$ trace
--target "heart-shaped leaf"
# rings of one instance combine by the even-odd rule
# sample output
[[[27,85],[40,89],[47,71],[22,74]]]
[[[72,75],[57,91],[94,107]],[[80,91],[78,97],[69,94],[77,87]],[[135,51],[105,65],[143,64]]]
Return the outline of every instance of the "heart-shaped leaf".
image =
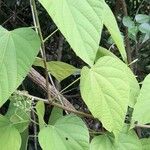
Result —
[[[68,115],[57,120],[57,122],[52,126],[53,125],[49,125],[41,130],[38,136],[39,138],[39,142],[43,150],[65,150],[89,150],[89,135],[87,127],[85,125],[81,119],[77,117],[72,115]]]
[[[38,53],[40,46],[40,41],[38,36],[33,30],[28,28],[24,28],[16,29],[12,31],[7,30],[2,27],[0,27],[0,107],[4,104],[9,97],[15,90],[23,80],[26,76],[35,58]]]
[[[126,67],[123,62],[120,61],[120,60],[113,57],[108,56],[104,56],[98,60],[94,66],[90,69],[86,67],[83,68],[81,72],[81,84],[80,82],[81,94],[83,99],[87,105],[93,115],[101,121],[106,129],[111,132],[117,133],[122,129],[124,122],[125,116],[127,111],[127,107],[129,102],[129,84],[126,73]]]

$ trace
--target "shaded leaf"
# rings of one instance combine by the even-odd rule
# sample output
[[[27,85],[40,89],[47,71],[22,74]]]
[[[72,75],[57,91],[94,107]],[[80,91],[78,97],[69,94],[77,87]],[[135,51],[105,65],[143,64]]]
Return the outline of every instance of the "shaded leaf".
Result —
[[[49,121],[49,124],[54,125],[57,121],[57,120],[63,116],[63,110],[59,108],[55,107],[52,109],[52,110]]]
[[[145,139],[147,138],[142,139],[140,140],[142,144],[142,150],[150,150],[150,138]]]
[[[129,16],[125,16],[123,19],[123,22],[124,26],[129,27],[127,28],[131,28],[135,26],[134,21],[132,21],[132,20]]]
[[[12,150],[13,147],[13,150],[20,150],[21,142],[21,137],[18,131],[5,117],[0,115],[0,149],[3,150]]]
[[[81,119],[77,117],[72,115],[68,115],[68,116],[63,117],[58,120],[57,121],[53,126],[50,125],[46,127],[41,130],[38,136],[39,138],[39,142],[43,150],[65,150],[89,150],[89,135],[87,127],[85,125]]]
[[[59,81],[61,81],[73,74],[79,71],[79,69],[78,69],[73,66],[63,62],[59,61],[49,61],[51,62],[47,62],[48,71]],[[39,66],[44,68],[43,60],[39,58],[36,58],[35,62],[34,63],[35,66]]]
[[[137,14],[135,17],[136,22],[141,23],[148,23],[150,20],[150,16],[143,14]]]
[[[38,101],[36,105],[36,109],[38,117],[39,123],[40,128],[44,127],[45,123],[44,119],[45,109],[44,102],[40,101]]]
[[[90,146],[90,150],[132,150],[130,149],[135,150],[142,150],[142,146],[140,141],[137,136],[134,130],[130,131],[126,131],[123,129],[122,133],[121,131],[117,139],[116,141],[110,133],[106,133],[108,134],[98,136],[93,139]]]

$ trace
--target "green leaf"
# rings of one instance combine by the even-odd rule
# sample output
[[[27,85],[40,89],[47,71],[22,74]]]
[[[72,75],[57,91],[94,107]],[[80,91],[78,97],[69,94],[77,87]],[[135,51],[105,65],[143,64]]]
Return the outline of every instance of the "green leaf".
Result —
[[[130,131],[124,131],[120,132],[119,136],[118,137],[116,141],[110,133],[103,135],[98,136],[93,139],[90,146],[90,150],[142,150],[142,146],[141,143],[136,134],[134,131],[135,130]]]
[[[134,130],[130,130],[127,128],[121,132],[118,137],[118,139],[115,143],[115,150],[131,150],[129,149],[134,150],[142,150],[142,146],[140,140]]]
[[[0,107],[4,104],[9,97],[21,83],[26,76],[35,58],[38,53],[40,46],[40,41],[38,36],[32,29],[26,28],[21,28],[10,31],[7,30],[2,27],[0,27]]]
[[[126,16],[123,18],[123,22],[124,26],[129,27],[127,28],[131,28],[135,26],[134,20],[133,22],[132,19],[128,16]]]
[[[99,9],[103,9],[102,8],[104,1],[94,0],[75,0],[77,1],[71,0],[53,0],[49,1],[45,0],[39,0],[39,1],[44,7],[52,18],[56,24],[71,46],[78,56],[84,60],[84,61],[90,65],[93,65],[97,50],[99,46],[99,44],[101,32],[103,25],[102,21],[99,17],[100,13],[99,14]]]
[[[150,24],[148,23],[143,23],[139,26],[139,30],[143,33],[150,34]]]
[[[40,101],[38,101],[36,105],[36,109],[38,117],[39,123],[40,128],[43,128],[45,124],[44,118],[45,110],[44,102]]]
[[[21,137],[18,131],[4,116],[0,116],[0,149],[3,150],[20,150],[21,142]]]
[[[142,139],[140,140],[142,144],[142,150],[150,150],[150,138],[145,139],[147,138]]]
[[[79,69],[78,69],[73,66],[63,62],[59,61],[49,61],[51,62],[47,62],[48,71],[59,81],[61,81],[73,74],[79,71]],[[34,63],[35,66],[39,66],[44,68],[43,60],[39,58],[36,58],[35,62]]]
[[[63,116],[63,110],[59,108],[55,107],[52,109],[52,110],[49,121],[49,124],[54,125],[57,121],[57,120]]]
[[[118,57],[111,52],[105,48],[101,47],[100,46],[97,52],[95,61],[96,61],[100,58],[104,56],[111,56],[116,58]]]
[[[39,140],[39,142],[43,150],[65,150],[89,150],[89,135],[88,130],[86,126],[81,119],[77,117],[72,115],[68,115],[68,116],[63,117],[58,120],[57,121],[53,126],[50,125],[46,127],[41,130],[38,136]]]
[[[84,60],[85,62],[91,66],[95,63],[94,62],[99,45],[101,33],[103,26],[103,21],[106,26],[110,32],[114,40],[117,45],[124,60],[126,60],[126,54],[122,38],[119,30],[114,16],[112,12],[108,6],[104,1],[105,0],[75,0],[77,1],[71,0],[53,0],[49,1],[45,0],[39,0],[41,4],[42,4],[54,21],[69,43],[78,56]]]
[[[108,134],[103,134],[105,135],[101,135],[94,138],[93,139],[91,142],[90,146],[90,150],[115,150],[114,143],[114,139]]]
[[[127,57],[124,45],[123,39],[120,32],[115,18],[111,10],[107,4],[105,4],[107,3],[103,4],[103,9],[101,9],[101,13],[103,14],[103,19],[105,27],[106,26],[110,33],[112,37],[112,38],[116,44],[120,52],[123,59],[123,60],[127,62]]]
[[[125,116],[127,111],[127,107],[129,102],[129,88],[128,81],[125,69],[126,67],[123,62],[122,62],[118,59],[108,56],[104,56],[98,60],[94,66],[90,69],[86,67],[83,68],[81,72],[81,79],[80,88],[82,97],[85,102],[93,115],[101,121],[106,129],[111,132],[117,133],[121,130],[124,123]]]
[[[136,22],[141,23],[148,23],[150,20],[150,16],[143,14],[139,14],[135,16],[135,18]]]
[[[137,98],[139,94],[140,88],[137,80],[135,76],[129,67],[126,66],[126,64],[124,64],[124,68],[126,72],[128,79],[128,80],[130,87],[130,91],[129,102],[129,106],[133,108],[137,100]],[[102,47],[101,46],[98,50],[96,57],[96,61],[100,58],[104,56],[110,56],[115,58],[119,60],[119,58],[111,52],[108,50]]]
[[[144,79],[144,80],[140,93],[137,99],[137,103],[135,105],[133,113],[133,121],[138,121],[138,123],[143,124],[145,124],[150,123],[150,115],[147,114],[149,114],[150,98],[150,74]]]

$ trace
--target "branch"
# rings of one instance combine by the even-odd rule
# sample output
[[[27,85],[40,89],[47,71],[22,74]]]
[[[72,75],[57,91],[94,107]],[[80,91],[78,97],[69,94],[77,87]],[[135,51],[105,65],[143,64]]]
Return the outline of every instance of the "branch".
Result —
[[[33,68],[31,68],[30,73],[29,71],[28,77],[38,86],[44,91],[47,93],[47,90],[46,79],[39,73]],[[63,102],[64,106],[66,106],[74,110],[76,110],[72,104],[61,94],[60,93],[58,90],[49,83],[48,85],[50,90],[51,97],[56,98],[58,98],[58,94],[60,96]]]
[[[22,96],[28,97],[28,98],[40,101],[43,101],[45,103],[50,104],[54,106],[62,109],[72,113],[76,114],[80,116],[84,116],[85,117],[94,119],[94,117],[90,114],[89,114],[79,111],[76,110],[62,105],[53,101],[52,103],[49,103],[48,99],[44,99],[30,95],[25,92],[17,91],[15,93]]]

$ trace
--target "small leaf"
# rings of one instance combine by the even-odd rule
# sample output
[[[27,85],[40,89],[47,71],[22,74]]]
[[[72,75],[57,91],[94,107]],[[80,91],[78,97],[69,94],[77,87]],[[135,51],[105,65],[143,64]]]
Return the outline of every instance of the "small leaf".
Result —
[[[135,16],[135,18],[136,22],[141,23],[146,23],[150,22],[150,16],[143,14],[139,14]]]
[[[5,117],[0,115],[0,149],[3,150],[20,150],[21,144],[21,137],[18,131]]]
[[[123,18],[123,22],[124,26],[129,27],[127,28],[131,28],[135,26],[134,20],[133,22],[132,19],[128,16],[126,16]]]
[[[142,150],[150,150],[150,138],[145,139],[147,138],[142,139],[140,140],[142,144]]]
[[[59,61],[49,61],[51,62],[47,62],[48,71],[59,81],[61,81],[73,74],[79,71],[79,69],[78,69],[73,66],[63,62]],[[39,58],[36,58],[35,62],[34,63],[35,66],[39,66],[44,68],[43,60]]]
[[[143,23],[139,26],[139,30],[143,33],[150,34],[150,24],[148,23]]]
[[[50,125],[46,127],[41,130],[38,136],[39,140],[39,142],[43,150],[82,150],[89,150],[89,135],[88,130],[86,126],[81,119],[73,115],[69,115],[64,117],[63,117],[58,120],[57,121],[53,126]]]
[[[127,111],[127,107],[129,102],[129,85],[126,73],[126,67],[123,62],[120,61],[120,60],[113,57],[108,56],[104,56],[98,60],[94,66],[90,69],[86,67],[83,68],[81,72],[81,79],[80,88],[82,97],[92,114],[102,122],[104,127],[109,131],[112,132],[117,133],[121,130],[124,123],[125,116]]]
[[[149,114],[150,98],[150,74],[144,79],[144,80],[140,93],[137,99],[137,103],[135,105],[133,113],[133,121],[138,121],[138,123],[143,124],[145,124],[150,123],[150,115],[147,114]]]
[[[36,105],[36,109],[38,117],[39,123],[40,128],[44,127],[45,123],[44,119],[45,109],[44,102],[38,101],[38,103]]]
[[[26,28],[22,28],[16,29],[12,31],[9,31],[0,26],[0,107],[4,104],[9,97],[16,89],[21,83],[26,76],[30,68],[33,63],[35,58],[38,53],[40,46],[40,40],[37,34],[32,29]]]
[[[49,121],[49,124],[54,125],[57,121],[57,120],[63,116],[63,110],[59,108],[55,107],[52,109],[52,110]]]

